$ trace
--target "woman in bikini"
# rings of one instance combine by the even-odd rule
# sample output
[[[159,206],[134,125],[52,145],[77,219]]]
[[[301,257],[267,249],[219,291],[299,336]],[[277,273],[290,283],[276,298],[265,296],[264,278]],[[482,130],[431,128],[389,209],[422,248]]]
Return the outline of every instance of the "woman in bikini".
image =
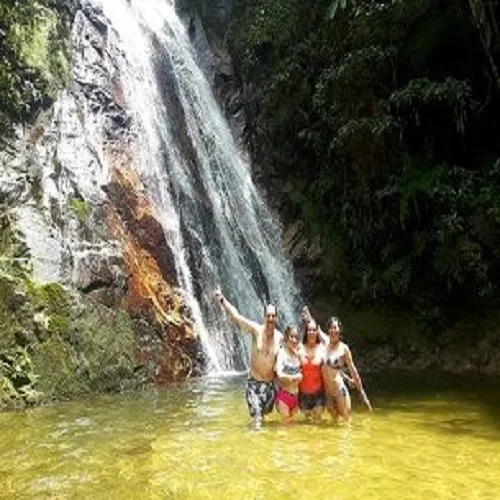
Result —
[[[315,420],[319,420],[324,409],[325,405],[325,395],[321,367],[324,358],[325,348],[321,341],[318,326],[314,320],[310,319],[306,324],[304,333],[303,342],[299,349],[299,355],[303,377],[299,384],[299,393],[298,397],[299,405],[307,420],[311,417]]]
[[[327,327],[329,338],[329,343],[325,350],[325,362],[322,369],[323,379],[325,385],[326,401],[326,407],[334,420],[338,420],[339,415],[346,421],[350,419],[351,409],[351,400],[349,392],[345,384],[341,373],[344,366],[348,367],[351,375],[364,403],[370,412],[372,408],[363,388],[362,382],[353,360],[351,352],[347,344],[341,341],[342,326],[340,320],[333,316],[328,322]]]
[[[279,349],[276,360],[276,373],[278,381],[278,391],[276,397],[276,408],[282,418],[283,422],[289,422],[298,408],[298,385],[302,377],[300,360],[297,352],[298,342],[298,333],[294,327],[288,326],[284,332],[283,343],[282,347]]]

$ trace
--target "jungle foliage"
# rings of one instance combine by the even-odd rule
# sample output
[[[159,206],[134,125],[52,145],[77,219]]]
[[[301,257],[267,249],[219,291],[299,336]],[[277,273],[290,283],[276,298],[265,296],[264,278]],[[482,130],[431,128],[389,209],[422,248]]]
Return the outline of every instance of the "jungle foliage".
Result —
[[[68,39],[69,31],[69,17],[67,12],[60,8],[58,0],[2,0],[0,4],[0,136],[5,136],[12,128],[13,124],[31,121],[38,110],[52,102],[56,91],[68,79],[69,67]]]
[[[500,106],[498,3],[475,0],[384,0],[236,0],[228,41],[238,77],[246,90],[246,112],[249,119],[248,139],[255,157],[267,164],[275,179],[274,188],[284,191],[290,214],[305,221],[309,234],[321,236],[323,283],[351,304],[386,305],[412,310],[425,326],[433,328],[470,310],[479,311],[492,306],[500,296],[500,143],[498,133]]]

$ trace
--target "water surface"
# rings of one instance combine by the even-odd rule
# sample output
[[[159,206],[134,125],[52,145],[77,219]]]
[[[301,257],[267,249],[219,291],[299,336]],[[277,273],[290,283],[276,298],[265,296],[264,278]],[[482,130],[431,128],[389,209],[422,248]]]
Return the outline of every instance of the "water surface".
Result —
[[[306,424],[302,419],[284,428],[274,413],[261,432],[250,430],[243,396],[244,378],[208,378],[172,386],[162,391],[100,398],[91,401],[66,403],[27,411],[0,414],[0,497],[5,498],[153,498],[290,498],[292,494],[305,498],[354,499],[473,498],[500,498],[496,479],[500,466],[500,401],[497,381],[443,380],[437,377],[425,380],[392,376],[368,381],[376,411],[369,416],[358,408],[351,425],[333,426],[326,417],[320,425]]]

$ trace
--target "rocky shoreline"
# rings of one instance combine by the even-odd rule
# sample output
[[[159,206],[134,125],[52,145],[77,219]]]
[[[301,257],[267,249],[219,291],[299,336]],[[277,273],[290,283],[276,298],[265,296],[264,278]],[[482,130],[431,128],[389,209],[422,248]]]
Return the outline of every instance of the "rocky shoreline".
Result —
[[[447,348],[428,348],[411,350],[400,352],[390,347],[379,347],[360,352],[358,356],[358,365],[361,370],[368,373],[373,373],[387,371],[397,371],[420,372],[430,371],[461,375],[472,374],[479,374],[491,376],[500,376],[500,346],[492,344],[489,339],[484,339],[475,346],[461,349],[451,347]]]

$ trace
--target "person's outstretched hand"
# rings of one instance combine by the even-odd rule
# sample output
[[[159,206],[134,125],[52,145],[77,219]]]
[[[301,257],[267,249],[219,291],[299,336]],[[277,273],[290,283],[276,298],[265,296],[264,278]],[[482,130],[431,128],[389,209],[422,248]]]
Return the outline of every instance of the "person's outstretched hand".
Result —
[[[302,310],[302,314],[304,318],[308,321],[310,321],[313,319],[311,314],[307,305],[305,305]]]
[[[215,299],[221,303],[222,303],[223,297],[223,295],[219,287],[214,291],[214,295]]]

